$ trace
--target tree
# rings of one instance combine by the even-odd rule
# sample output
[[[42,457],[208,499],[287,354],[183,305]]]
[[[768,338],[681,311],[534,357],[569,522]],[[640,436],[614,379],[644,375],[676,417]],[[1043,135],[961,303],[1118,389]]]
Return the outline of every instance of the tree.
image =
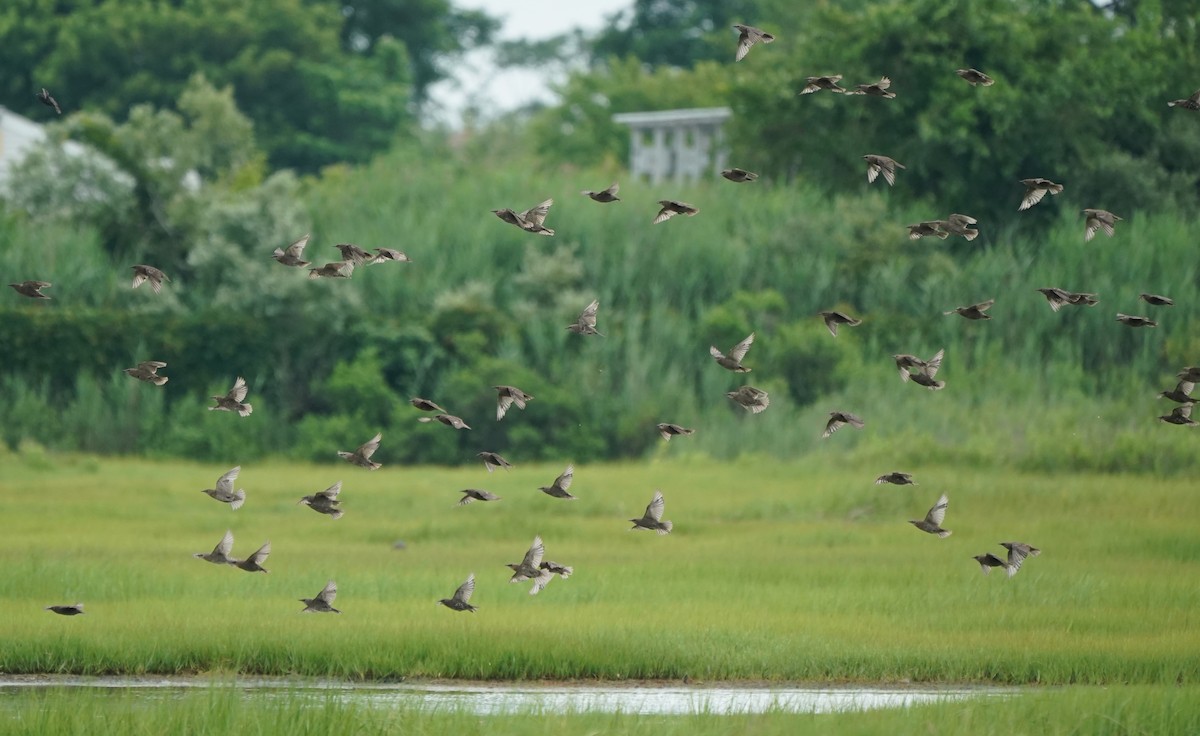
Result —
[[[635,0],[632,9],[613,15],[592,43],[593,62],[601,62],[611,57],[633,56],[652,66],[664,65],[688,68],[701,61],[732,60],[737,39],[730,26],[736,22],[757,24],[757,1],[749,0]]]

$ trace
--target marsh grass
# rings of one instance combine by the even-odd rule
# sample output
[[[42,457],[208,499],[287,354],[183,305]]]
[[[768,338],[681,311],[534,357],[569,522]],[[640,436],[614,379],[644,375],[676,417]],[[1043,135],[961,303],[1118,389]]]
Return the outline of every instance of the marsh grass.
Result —
[[[899,464],[865,454],[788,463],[662,459],[639,465],[579,465],[576,474],[577,503],[557,501],[537,492],[562,466],[525,464],[489,476],[482,468],[386,468],[373,474],[353,467],[246,464],[239,480],[249,499],[237,513],[199,493],[229,466],[55,456],[53,468],[12,453],[1,460],[0,495],[14,500],[0,554],[0,618],[6,622],[0,669],[12,673],[186,673],[220,671],[365,679],[410,677],[488,679],[748,679],[853,682],[1192,683],[1200,672],[1196,576],[1200,511],[1191,482],[1148,475],[1049,475],[931,463]],[[571,580],[554,580],[539,597],[507,582],[506,562],[517,562],[536,533],[546,540],[548,558],[577,568]],[[1013,538],[1045,549],[1014,578],[981,576],[972,556]],[[234,554],[244,556],[270,538],[274,550],[263,576],[208,564],[190,555],[210,550],[228,527],[236,536]],[[628,532],[657,487],[663,490],[675,531],[668,537]],[[343,479],[346,516],[336,522],[295,504],[298,498]],[[904,522],[921,516],[942,491],[949,493],[948,540],[926,537]],[[329,579],[338,580],[342,615],[299,615],[299,598],[313,595]],[[477,575],[476,614],[456,614],[437,605],[472,571]],[[920,486],[872,486],[875,475],[895,469],[913,471]],[[504,499],[457,508],[459,488],[485,487]],[[67,619],[42,611],[44,605],[85,601],[88,614]]]

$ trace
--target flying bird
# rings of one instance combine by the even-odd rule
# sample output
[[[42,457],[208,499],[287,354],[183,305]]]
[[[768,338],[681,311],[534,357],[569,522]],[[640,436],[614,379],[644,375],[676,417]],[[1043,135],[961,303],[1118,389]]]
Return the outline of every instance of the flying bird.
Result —
[[[338,451],[337,455],[351,464],[371,470],[376,470],[381,467],[380,463],[374,462],[370,459],[378,449],[381,441],[381,433],[377,433],[372,439],[361,445],[354,452],[342,451]]]
[[[907,485],[914,485],[918,484],[913,479],[911,474],[898,471],[894,471],[880,476],[874,481],[876,485],[884,484]]]
[[[1154,320],[1142,316],[1128,315],[1119,312],[1116,317],[1117,321],[1130,327],[1156,327],[1158,323]]]
[[[62,113],[60,105],[47,89],[43,87],[36,95],[38,100],[43,104],[54,109],[57,114],[61,115]]]
[[[952,532],[941,527],[943,522],[948,505],[948,499],[946,494],[942,494],[935,505],[928,511],[924,519],[920,520],[910,520],[908,521],[922,531],[932,534],[936,534],[938,537],[943,538],[950,536]]]
[[[1184,426],[1194,426],[1198,423],[1191,418],[1192,410],[1194,404],[1188,403],[1177,406],[1167,415],[1159,416],[1159,420],[1166,423]]]
[[[328,278],[350,278],[353,272],[355,265],[353,261],[338,261],[325,264],[324,266],[317,268],[310,268],[308,279],[313,280],[323,277]]]
[[[1169,107],[1180,107],[1187,110],[1196,111],[1200,111],[1200,88],[1187,98],[1170,101],[1167,103]]]
[[[230,562],[236,567],[248,572],[257,572],[270,573],[262,565],[271,553],[271,543],[268,541],[246,559],[242,560],[231,559]]]
[[[313,599],[298,599],[306,605],[301,613],[316,612],[326,613],[325,612],[340,613],[342,612],[331,605],[336,598],[338,590],[336,582],[331,580],[327,584]]]
[[[51,611],[59,615],[72,616],[84,614],[83,607],[84,603],[76,603],[72,605],[52,605],[47,607],[43,610]]]
[[[1000,542],[1001,546],[1005,547],[1008,551],[1006,570],[1009,577],[1014,576],[1021,567],[1025,559],[1040,555],[1040,549],[1033,547],[1029,544],[1018,542]]]
[[[1057,195],[1063,191],[1063,186],[1047,179],[1038,177],[1038,178],[1021,179],[1021,183],[1025,185],[1026,189],[1018,209],[1020,211],[1027,210],[1040,202],[1046,194]]]
[[[491,211],[501,219],[526,231],[547,236],[554,236],[554,230],[544,227],[543,223],[554,200],[550,198],[531,208],[519,213],[507,208]]]
[[[727,397],[753,414],[760,413],[769,407],[770,402],[768,393],[753,386],[746,385],[726,393]]]
[[[927,236],[933,236],[944,240],[949,237],[949,232],[944,229],[945,221],[937,220],[925,221],[905,226],[909,229],[909,240],[915,240]]]
[[[406,254],[398,250],[389,248],[374,248],[377,254],[370,259],[369,264],[377,264],[387,262],[411,262],[411,258]]]
[[[50,296],[43,294],[41,290],[53,286],[50,282],[31,280],[9,284],[9,285],[20,294],[27,297],[41,299],[51,299]]]
[[[574,324],[568,325],[566,329],[574,333],[584,335],[595,335],[603,337],[604,335],[596,330],[597,313],[599,304],[598,300],[593,300],[583,311],[579,316]]]
[[[824,89],[834,93],[844,93],[847,91],[837,84],[843,77],[842,75],[829,75],[827,76],[812,76],[806,77],[806,86],[798,93],[802,95],[814,93]]]
[[[161,270],[152,266],[141,264],[131,267],[134,273],[132,280],[132,288],[136,289],[144,283],[149,282],[152,291],[156,294],[160,293],[164,281],[170,281],[169,277]]]
[[[304,249],[310,239],[310,235],[306,235],[290,244],[286,249],[275,248],[272,257],[282,265],[294,267],[304,267],[309,265],[311,261],[306,261],[302,258]]]
[[[892,357],[895,362],[901,378],[903,382],[908,382],[912,377],[911,370],[915,368],[923,371],[932,364],[934,372],[937,371],[944,356],[944,349],[940,349],[933,357],[928,360],[923,360],[914,355],[904,354],[894,354]]]
[[[475,577],[472,572],[463,584],[459,586],[451,598],[441,599],[437,602],[454,611],[464,611],[475,612],[478,608],[469,604],[470,599],[475,587]]]
[[[682,214],[690,217],[698,214],[699,210],[697,207],[683,202],[672,200],[659,200],[660,209],[651,224],[657,224],[665,221],[677,215]]]
[[[551,486],[538,488],[548,495],[558,498],[570,500],[575,500],[578,498],[567,492],[573,481],[573,475],[574,471],[573,464],[569,464],[561,475],[557,477]]]
[[[500,500],[501,497],[485,490],[477,489],[462,489],[463,497],[457,502],[460,506],[469,504],[476,500],[485,502],[489,501]]]
[[[977,220],[971,216],[955,213],[951,213],[942,223],[942,228],[950,234],[962,235],[968,242],[973,240],[978,236],[979,231],[970,227],[977,224]]]
[[[932,390],[941,390],[945,385],[944,381],[935,380],[935,376],[940,368],[944,355],[944,349],[942,349],[930,359],[925,364],[920,370],[909,373],[908,379],[917,384]]]
[[[606,189],[599,191],[584,190],[580,193],[589,197],[594,201],[602,203],[609,203],[621,200],[617,195],[619,191],[619,184],[615,182]]]
[[[867,177],[868,183],[873,183],[881,173],[889,186],[894,186],[895,174],[896,168],[903,169],[907,168],[890,157],[874,154],[867,154],[862,157],[868,164]]]
[[[458,430],[470,430],[471,428],[464,420],[456,416],[443,413],[439,413],[432,417],[419,417],[417,422],[427,423],[437,421]]]
[[[409,403],[420,411],[445,413],[444,409],[434,402],[430,400],[418,397],[414,397],[409,400]]]
[[[665,441],[669,441],[674,436],[686,436],[694,434],[695,430],[671,423],[660,423],[656,425],[658,431]]]
[[[339,496],[342,486],[341,480],[326,489],[315,494],[303,496],[296,505],[306,505],[314,511],[329,516],[335,520],[341,518],[344,513],[339,507],[340,503]]]
[[[856,95],[860,95],[877,96],[890,99],[896,97],[895,93],[890,91],[891,80],[885,76],[875,83],[865,84],[857,84],[857,89],[848,91],[847,94]]]
[[[752,46],[760,42],[766,44],[775,41],[775,36],[755,27],[741,24],[733,24],[733,29],[739,32],[738,44],[735,56],[735,61],[741,61],[749,52]]]
[[[209,397],[216,401],[216,405],[208,408],[210,410],[235,411],[242,417],[250,416],[253,409],[252,405],[244,402],[249,389],[244,378],[239,376],[230,390],[224,396],[215,396]]]
[[[234,483],[240,472],[240,465],[228,471],[218,479],[213,489],[206,489],[202,491],[217,501],[229,504],[232,510],[240,509],[244,504],[246,496],[244,489],[234,490]]]
[[[995,567],[1003,567],[1007,568],[1007,563],[1003,560],[990,553],[979,555],[972,556],[979,564],[981,568],[981,572],[985,575],[990,574],[990,568]]]
[[[852,413],[840,411],[831,411],[829,415],[822,437],[827,438],[847,423],[857,429],[862,429],[865,424],[863,420]]]
[[[972,86],[990,86],[994,84],[994,80],[987,75],[973,68],[966,69],[958,69],[954,72]]]
[[[1174,300],[1168,297],[1160,295],[1145,293],[1141,293],[1138,298],[1154,306],[1174,306]]]
[[[508,567],[514,572],[510,579],[509,583],[516,583],[533,580],[533,585],[530,591],[530,595],[535,595],[543,589],[553,576],[549,571],[540,569],[540,564],[544,554],[544,545],[540,536],[535,536],[531,546],[520,563],[507,563]]]
[[[496,416],[498,421],[502,420],[510,407],[514,404],[521,410],[526,409],[526,402],[533,400],[534,397],[525,393],[520,389],[513,386],[500,385],[492,387],[498,392],[498,399]]]
[[[850,316],[838,311],[821,311],[816,314],[821,317],[832,336],[837,337],[838,325],[843,324],[851,327],[860,325],[862,320]]]
[[[512,467],[511,463],[497,453],[488,451],[482,451],[476,454],[483,462],[486,468],[489,473],[493,472],[496,468],[503,468],[507,469]]]
[[[161,376],[156,373],[158,369],[165,368],[167,364],[164,362],[151,360],[139,362],[136,367],[124,369],[124,373],[134,378],[145,382],[152,383],[157,386],[161,386],[168,382],[169,378],[165,376]]]
[[[671,532],[673,528],[673,522],[662,520],[665,504],[661,491],[656,490],[651,502],[647,506],[642,517],[628,520],[635,525],[629,530],[643,529],[655,531],[658,535],[665,535]]]
[[[207,553],[196,553],[192,556],[215,564],[230,565],[236,562],[230,556],[234,540],[232,530],[228,530],[211,552]]]
[[[753,332],[730,349],[728,353],[722,353],[716,346],[710,346],[710,354],[720,366],[736,373],[746,373],[753,370],[741,364],[743,359],[755,340],[755,333]]]
[[[573,567],[559,564],[553,561],[543,560],[539,565],[539,569],[547,571],[552,575],[557,575],[563,579],[569,578],[573,573]]]
[[[363,265],[374,258],[369,252],[354,244],[344,243],[333,246],[338,249],[343,261],[351,262],[356,266]]]
[[[745,183],[754,181],[760,176],[756,173],[735,167],[721,171],[721,175],[726,179],[736,183]]]
[[[995,299],[990,299],[985,301],[967,306],[961,306],[943,313],[944,315],[957,314],[969,320],[990,320],[991,316],[985,313],[994,303]]]
[[[1176,384],[1175,388],[1168,391],[1160,392],[1157,398],[1166,398],[1177,403],[1186,404],[1196,403],[1198,399],[1190,395],[1194,389],[1195,383],[1191,381],[1181,380]]]
[[[1100,209],[1085,209],[1081,211],[1085,217],[1085,242],[1092,240],[1098,230],[1102,230],[1110,237],[1114,236],[1116,222],[1123,219],[1108,211]]]

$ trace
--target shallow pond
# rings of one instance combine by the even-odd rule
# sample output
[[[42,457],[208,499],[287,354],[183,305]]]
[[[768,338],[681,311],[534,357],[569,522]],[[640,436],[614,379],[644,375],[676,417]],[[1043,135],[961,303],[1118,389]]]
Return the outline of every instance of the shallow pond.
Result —
[[[399,707],[466,712],[482,715],[544,711],[557,712],[680,715],[696,713],[725,714],[748,714],[768,712],[822,713],[904,707],[923,703],[1009,695],[1012,689],[977,687],[966,688],[829,686],[824,687],[742,684],[687,685],[654,683],[531,684],[527,683],[339,683],[323,681],[275,679],[224,680],[203,678],[59,677],[0,677],[0,697],[17,697],[44,688],[118,689],[156,699],[187,689],[216,687],[241,689],[248,698],[307,695],[324,700],[330,697],[372,707]]]

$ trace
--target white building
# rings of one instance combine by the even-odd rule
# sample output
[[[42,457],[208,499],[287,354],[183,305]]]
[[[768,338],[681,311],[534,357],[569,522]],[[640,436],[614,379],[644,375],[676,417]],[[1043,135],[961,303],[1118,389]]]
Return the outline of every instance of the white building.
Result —
[[[630,170],[635,176],[644,177],[657,184],[665,180],[679,182],[717,175],[725,168],[727,153],[725,149],[722,126],[731,115],[731,109],[722,107],[614,114],[613,121],[631,127]]]

